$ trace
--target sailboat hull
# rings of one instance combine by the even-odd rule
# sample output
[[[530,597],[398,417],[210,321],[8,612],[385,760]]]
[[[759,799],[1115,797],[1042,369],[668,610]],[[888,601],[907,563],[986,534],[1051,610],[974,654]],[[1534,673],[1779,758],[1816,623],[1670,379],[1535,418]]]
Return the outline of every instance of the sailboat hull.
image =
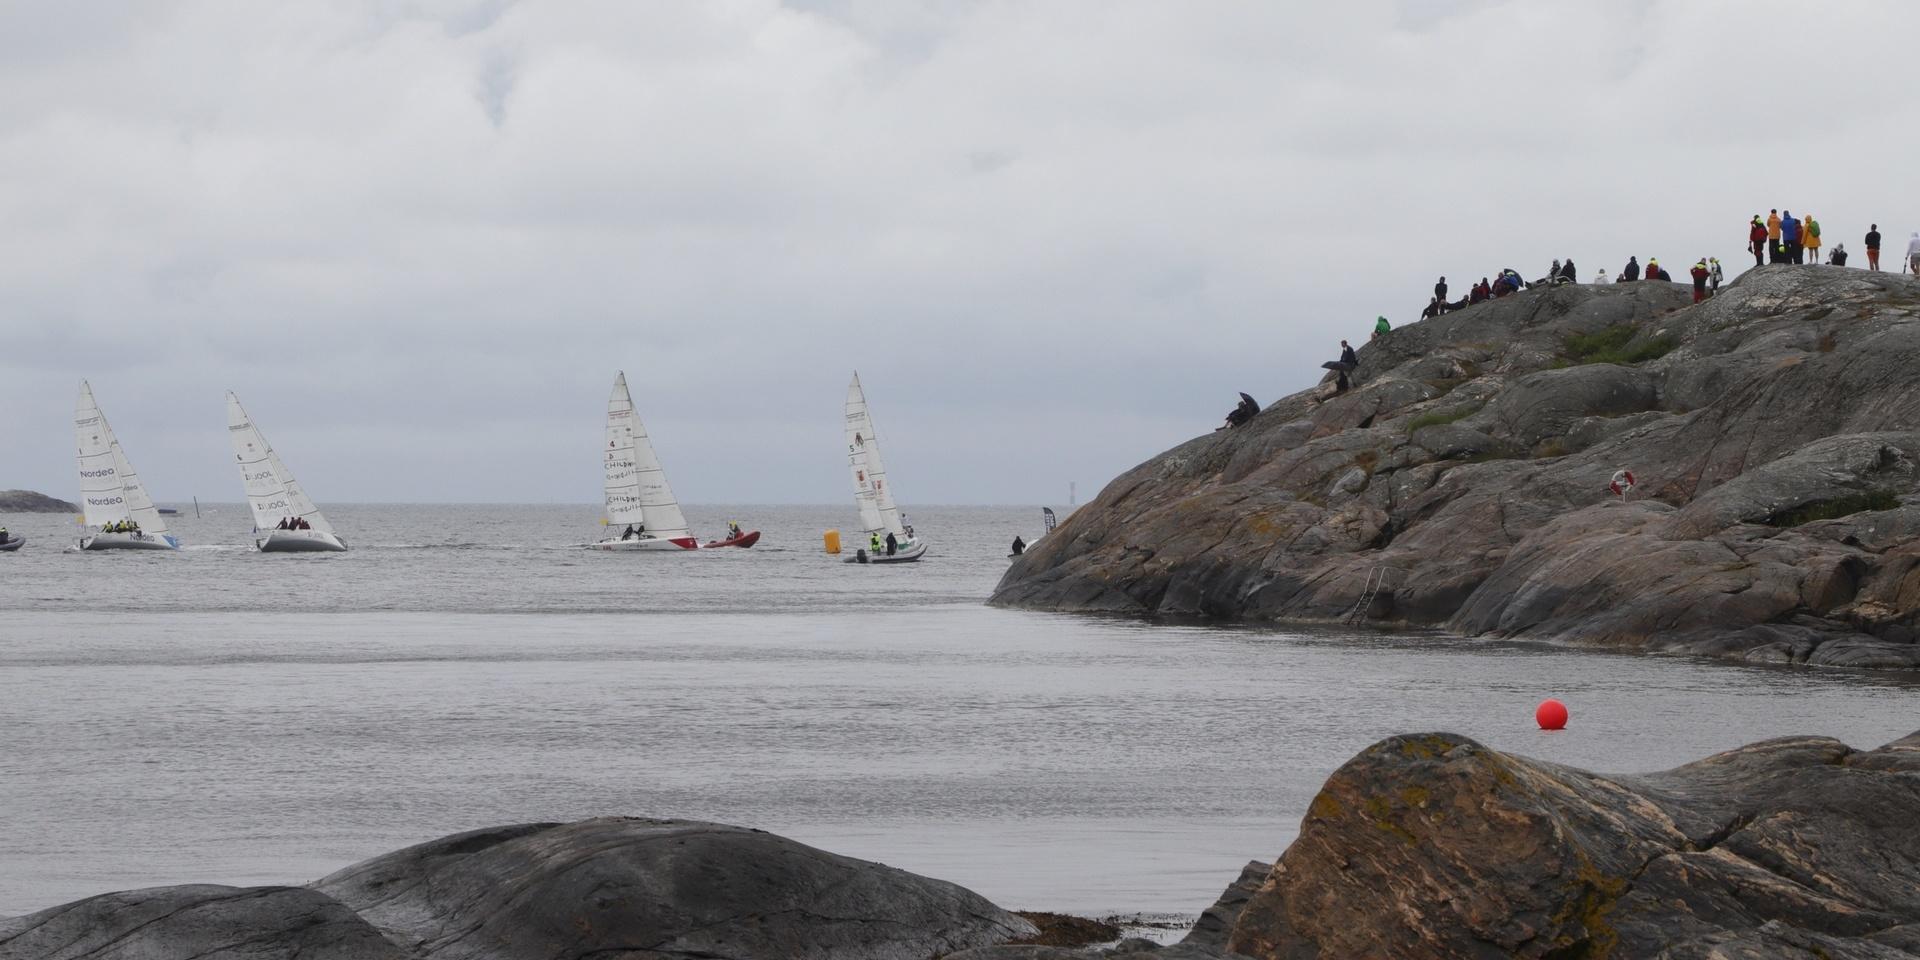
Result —
[[[80,549],[90,551],[111,550],[115,549],[128,550],[178,550],[177,542],[168,536],[155,537],[147,534],[123,533],[99,533],[83,538],[80,542]]]
[[[256,547],[259,552],[343,552],[349,548],[338,536],[315,530],[281,530],[275,529],[256,536]]]
[[[858,552],[844,561],[848,563],[860,563],[877,564],[913,562],[922,558],[927,552],[927,543],[919,541],[912,541],[907,544],[899,546],[891,557],[882,550],[876,553],[869,553],[863,562]]]
[[[624,540],[616,539],[603,540],[589,545],[592,549],[617,552],[672,550],[690,550],[697,549],[699,545],[697,540],[691,537],[667,539],[651,537]]]

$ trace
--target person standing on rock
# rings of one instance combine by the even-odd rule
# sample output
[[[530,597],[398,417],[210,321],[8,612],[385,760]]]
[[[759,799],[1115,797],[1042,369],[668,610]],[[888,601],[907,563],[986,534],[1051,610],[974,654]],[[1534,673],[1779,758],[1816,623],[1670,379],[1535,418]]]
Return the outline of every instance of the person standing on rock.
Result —
[[[1879,270],[1879,258],[1881,237],[1876,224],[1872,224],[1865,238],[1869,269],[1874,272]]]
[[[1357,368],[1357,353],[1344,338],[1341,342],[1341,349],[1340,362],[1349,365],[1349,369]]]
[[[1709,258],[1710,286],[1710,295],[1716,295],[1724,278],[1723,269],[1717,258]]]
[[[1920,277],[1920,231],[1916,231],[1911,239],[1907,252],[1907,270]]]
[[[1773,209],[1770,213],[1767,223],[1768,234],[1767,238],[1769,245],[1782,242],[1782,223],[1778,209]]]
[[[1752,219],[1749,231],[1749,251],[1754,257],[1756,267],[1762,266],[1768,240],[1768,228],[1763,224],[1759,215],[1755,214]]]
[[[1817,221],[1810,215],[1806,215],[1802,221],[1802,237],[1803,247],[1807,254],[1807,259],[1812,263],[1817,265],[1820,261],[1819,250],[1821,246],[1820,227]]]
[[[1706,288],[1710,273],[1709,269],[1705,260],[1701,258],[1692,268],[1691,273],[1693,284],[1693,303],[1698,304],[1706,298]]]
[[[1781,238],[1787,252],[1788,262],[1799,264],[1803,263],[1804,251],[1802,245],[1802,234],[1800,221],[1792,217],[1791,211],[1784,211],[1781,221]]]
[[[1436,299],[1444,303],[1448,301],[1448,285],[1445,277],[1441,276],[1436,284],[1434,288],[1434,295]]]

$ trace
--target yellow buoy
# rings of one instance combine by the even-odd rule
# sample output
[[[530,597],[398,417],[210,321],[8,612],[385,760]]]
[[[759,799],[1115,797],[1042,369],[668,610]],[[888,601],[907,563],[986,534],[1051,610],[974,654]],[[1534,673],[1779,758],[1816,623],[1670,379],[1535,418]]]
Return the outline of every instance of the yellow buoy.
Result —
[[[841,551],[840,532],[837,530],[826,530],[823,537],[825,550],[829,555],[838,555]]]

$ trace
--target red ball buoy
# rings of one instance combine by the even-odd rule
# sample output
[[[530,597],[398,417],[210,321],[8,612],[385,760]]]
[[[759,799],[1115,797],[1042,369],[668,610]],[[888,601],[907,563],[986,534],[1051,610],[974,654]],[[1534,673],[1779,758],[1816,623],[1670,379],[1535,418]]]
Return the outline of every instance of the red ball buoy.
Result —
[[[1536,709],[1536,721],[1542,730],[1563,730],[1569,719],[1568,707],[1558,699],[1548,698],[1540,703]]]

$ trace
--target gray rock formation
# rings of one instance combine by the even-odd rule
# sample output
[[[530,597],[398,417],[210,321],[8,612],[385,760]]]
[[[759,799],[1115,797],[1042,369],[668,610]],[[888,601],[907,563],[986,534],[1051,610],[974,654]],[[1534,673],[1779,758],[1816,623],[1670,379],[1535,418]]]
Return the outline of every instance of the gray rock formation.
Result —
[[[388,854],[335,873],[306,888],[196,885],[122,891],[0,921],[0,960],[572,960],[589,957],[625,960],[803,960],[920,960],[1036,934],[1035,926],[958,886],[871,862],[842,857],[756,830],[690,821],[603,818],[567,824],[524,824],[462,833]]]
[[[1240,875],[1211,906],[1204,911],[1181,943],[1224,948],[1243,908],[1272,871],[1273,863],[1254,860],[1245,865]]]
[[[960,887],[871,862],[842,857],[756,830],[690,821],[607,818],[564,824],[528,824],[463,833],[405,849],[344,869],[314,884],[315,889],[345,904],[419,957],[443,960],[549,960],[593,956],[639,960],[755,958],[865,960],[930,957],[1032,934],[1034,926]]]
[[[408,960],[408,955],[343,905],[326,896],[303,888],[192,885],[124,891],[98,896],[10,920],[0,920],[0,960],[273,960],[298,957],[302,960]]]
[[[1125,960],[1248,960],[1243,955],[1230,953],[1217,946],[1184,943],[1173,945],[1163,945],[1142,939],[1128,939],[1109,947],[1075,948],[1047,946],[1011,945],[974,949],[951,955],[944,960],[1100,960],[1104,958],[1121,958]]]
[[[1394,737],[1375,745],[1336,771],[1313,801],[1298,836],[1240,912],[1228,948],[1255,958],[1628,958],[1894,958],[1920,955],[1920,748],[1918,733],[1863,753],[1826,738],[1789,738],[1758,743],[1656,775],[1605,776],[1493,751],[1450,733]]]
[[[81,510],[77,505],[32,491],[24,490],[0,490],[0,514],[17,513],[77,513]]]
[[[1541,288],[1399,329],[1361,348],[1352,390],[1335,396],[1328,385],[1278,400],[1244,427],[1203,435],[1132,469],[1014,562],[994,593],[994,603],[1047,609],[1334,623],[1351,612],[1376,568],[1386,583],[1365,612],[1379,624],[1445,628],[1466,635],[1529,638],[1812,664],[1909,668],[1920,666],[1920,317],[1920,280],[1840,268],[1775,266],[1752,270],[1697,307],[1679,285],[1652,283]],[[1640,484],[1625,504],[1606,489],[1614,471],[1626,468]]]

